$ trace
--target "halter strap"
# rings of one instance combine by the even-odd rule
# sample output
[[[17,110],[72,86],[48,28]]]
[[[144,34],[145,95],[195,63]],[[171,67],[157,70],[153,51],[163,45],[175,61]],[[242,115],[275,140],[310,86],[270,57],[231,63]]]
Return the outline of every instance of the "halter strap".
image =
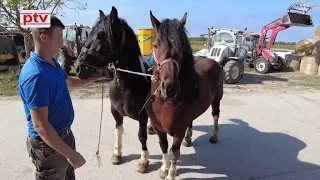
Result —
[[[166,59],[165,59],[160,63],[157,58],[155,54],[155,51],[157,50],[153,49],[153,57],[155,61],[158,65],[158,69],[160,69],[162,65],[169,62],[173,62],[176,66],[178,70],[179,73],[180,68],[178,62],[174,59],[170,57]]]
[[[81,51],[81,52],[85,52],[99,60],[101,61],[105,60],[103,59],[107,57],[103,56],[96,52],[91,50],[92,49],[89,49],[85,47],[83,47]]]

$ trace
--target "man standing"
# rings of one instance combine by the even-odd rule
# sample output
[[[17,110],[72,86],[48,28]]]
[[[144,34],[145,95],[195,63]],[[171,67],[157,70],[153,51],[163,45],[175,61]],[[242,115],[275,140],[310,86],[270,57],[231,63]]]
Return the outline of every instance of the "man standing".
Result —
[[[56,17],[51,15],[51,28],[40,28],[32,30],[32,34],[35,47],[35,51],[31,53],[30,57],[22,68],[19,79],[18,87],[26,115],[28,128],[27,149],[32,161],[36,168],[36,180],[75,180],[74,169],[83,166],[86,162],[82,155],[75,150],[75,140],[72,132],[70,128],[74,119],[74,110],[68,88],[78,87],[95,81],[104,79],[104,77],[96,77],[83,80],[76,78],[69,77],[62,69],[55,58],[53,56],[58,53],[59,48],[63,42],[62,38],[64,26],[62,22]]]

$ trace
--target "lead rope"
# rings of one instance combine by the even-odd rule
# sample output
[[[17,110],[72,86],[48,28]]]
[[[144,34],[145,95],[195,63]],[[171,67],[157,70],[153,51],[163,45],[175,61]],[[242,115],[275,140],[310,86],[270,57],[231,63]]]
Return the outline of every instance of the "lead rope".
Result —
[[[101,84],[101,93],[102,91],[101,99],[101,101],[102,99],[101,104],[102,102],[101,109],[100,124],[99,135],[98,145],[96,153],[98,163],[98,167],[102,166],[101,159],[99,152],[100,143],[101,131],[102,122],[103,116],[103,98],[104,90],[103,81]]]

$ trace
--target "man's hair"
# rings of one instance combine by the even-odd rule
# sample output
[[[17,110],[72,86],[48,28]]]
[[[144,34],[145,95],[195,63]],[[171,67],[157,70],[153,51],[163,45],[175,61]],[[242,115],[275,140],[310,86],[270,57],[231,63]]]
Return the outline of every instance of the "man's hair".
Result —
[[[41,34],[45,34],[50,35],[52,32],[54,27],[59,27],[63,29],[66,27],[64,25],[56,16],[52,15],[51,16],[50,22],[51,24],[50,28],[38,28],[32,29],[32,35],[34,43],[38,43],[40,40],[40,36]]]

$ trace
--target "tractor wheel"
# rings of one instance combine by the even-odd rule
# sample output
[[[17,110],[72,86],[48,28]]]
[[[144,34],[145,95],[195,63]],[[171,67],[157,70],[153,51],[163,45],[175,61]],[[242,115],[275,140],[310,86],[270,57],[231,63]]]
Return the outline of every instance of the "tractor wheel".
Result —
[[[235,60],[231,60],[227,62],[224,67],[225,77],[225,83],[230,84],[234,84],[240,81],[241,77],[242,77],[242,73],[243,71],[240,64],[236,61]]]
[[[263,74],[268,73],[270,70],[270,64],[269,62],[265,57],[261,56],[262,57],[258,57],[254,62],[254,67],[256,71],[257,72]]]
[[[64,71],[69,75],[69,74],[71,70],[71,60],[68,55],[66,50],[62,48],[59,51],[57,61],[58,59],[58,62]]]
[[[278,57],[279,65],[272,65],[271,68],[272,70],[277,71],[281,71],[284,65],[284,63],[282,59],[283,58]]]

